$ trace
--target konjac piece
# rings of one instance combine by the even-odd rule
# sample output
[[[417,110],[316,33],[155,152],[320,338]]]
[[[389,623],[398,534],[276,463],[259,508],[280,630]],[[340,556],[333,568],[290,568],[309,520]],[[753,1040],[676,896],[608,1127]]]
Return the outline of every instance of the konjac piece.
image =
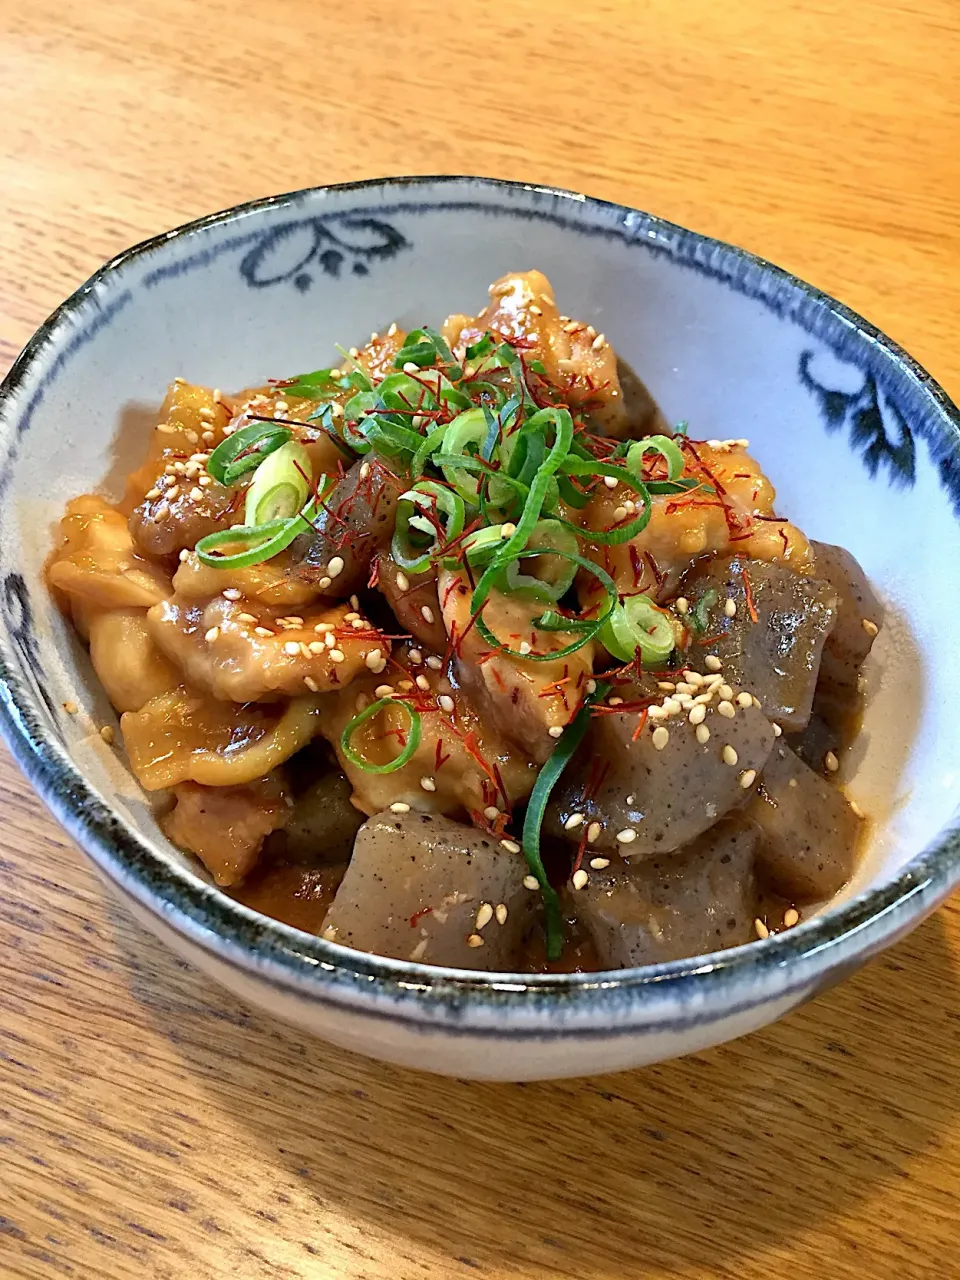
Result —
[[[837,612],[835,624],[826,640],[820,666],[820,682],[824,690],[838,694],[857,691],[860,671],[883,622],[885,611],[856,559],[842,547],[816,542],[812,545],[816,554],[817,576],[829,582],[837,597]]]
[[[760,912],[753,864],[758,834],[745,823],[727,819],[713,827],[692,844],[676,852],[635,863],[615,857],[606,869],[592,870],[584,888],[567,892],[566,900],[593,941],[602,967],[611,969],[666,962],[755,941],[754,920]]]
[[[327,764],[319,776],[314,778],[305,789],[294,794],[292,807],[283,830],[271,842],[271,851],[288,862],[312,866],[344,862],[350,857],[356,834],[365,819],[351,802],[352,786],[338,767]]]
[[[800,902],[816,902],[830,897],[846,883],[854,868],[862,820],[840,790],[812,771],[784,743],[777,743],[764,769],[759,786],[745,814],[759,829],[758,868],[778,893]]]
[[[577,844],[589,833],[590,850],[617,851],[639,857],[669,852],[686,846],[726,814],[748,802],[752,780],[764,767],[775,740],[772,724],[751,703],[744,706],[716,695],[703,709],[701,723],[693,726],[685,712],[658,719],[640,710],[604,711],[593,716],[581,747],[560,779],[543,823],[547,833]],[[627,707],[633,707],[641,690],[617,687]]]
[[[533,919],[539,898],[522,884],[527,869],[521,856],[504,848],[495,837],[437,815],[385,812],[368,819],[357,835],[353,856],[324,924],[322,937],[364,951],[393,958],[458,968],[516,970],[522,966],[522,944]]]
[[[697,642],[703,653],[718,656],[728,677],[758,698],[767,717],[789,732],[801,730],[809,719],[824,646],[837,618],[837,594],[828,582],[796,573],[783,565],[738,557],[710,559],[685,578],[683,589],[693,609],[708,591],[715,592],[715,604],[707,611],[705,635]],[[727,613],[727,602],[732,600],[735,611],[732,617]]]

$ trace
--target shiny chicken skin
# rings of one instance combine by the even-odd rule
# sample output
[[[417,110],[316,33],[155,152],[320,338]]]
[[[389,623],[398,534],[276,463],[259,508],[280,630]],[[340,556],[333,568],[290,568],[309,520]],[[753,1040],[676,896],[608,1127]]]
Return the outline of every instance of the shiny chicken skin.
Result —
[[[516,345],[525,360],[542,362],[546,380],[562,391],[564,401],[571,407],[589,414],[592,423],[606,434],[621,439],[626,433],[628,423],[614,349],[592,326],[559,314],[550,280],[538,270],[506,274],[489,287],[490,303],[478,316],[453,315],[443,325],[443,335],[458,356],[488,332]]]
[[[601,547],[589,552],[592,559],[606,569],[623,595],[648,593],[663,601],[674,596],[683,574],[700,558],[732,551],[753,559],[787,562],[796,573],[812,573],[816,559],[807,537],[794,525],[775,516],[775,490],[756,461],[748,455],[743,442],[686,442],[683,446],[686,474],[714,489],[698,488],[686,494],[653,494],[651,518],[642,531],[627,543]],[[634,514],[631,491],[623,484],[613,489],[601,486],[582,513],[585,529],[608,530],[627,522]],[[587,601],[596,597],[595,579],[583,574],[581,588]]]

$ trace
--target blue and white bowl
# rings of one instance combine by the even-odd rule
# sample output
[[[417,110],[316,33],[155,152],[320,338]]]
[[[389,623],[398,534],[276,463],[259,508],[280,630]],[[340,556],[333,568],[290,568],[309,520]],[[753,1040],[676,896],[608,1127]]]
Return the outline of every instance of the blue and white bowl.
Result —
[[[416,178],[315,189],[240,206],[155,238],[118,256],[64,303],[31,340],[0,389],[0,713],[6,738],[31,782],[138,919],[193,963],[242,997],[338,1044],[394,1061],[459,1076],[517,1080],[618,1070],[695,1050],[758,1028],[810,997],[913,928],[960,881],[960,725],[947,679],[960,665],[960,414],[938,385],[895,344],[837,302],[754,256],[636,211],[565,192],[487,180]],[[745,437],[779,490],[779,508],[813,537],[845,546],[859,558],[888,606],[887,622],[869,665],[870,698],[864,728],[847,764],[849,793],[874,819],[871,844],[852,883],[830,907],[786,934],[714,955],[614,973],[534,977],[443,970],[359,954],[265,918],[224,896],[166,840],[121,758],[96,732],[114,718],[80,646],[45,590],[41,571],[65,500],[131,468],[141,447],[128,428],[147,424],[173,375],[232,389],[319,365],[394,319],[407,327],[481,305],[488,282],[509,270],[536,266],[548,274],[564,309],[601,329],[646,380],[669,420],[687,419],[695,437]]]

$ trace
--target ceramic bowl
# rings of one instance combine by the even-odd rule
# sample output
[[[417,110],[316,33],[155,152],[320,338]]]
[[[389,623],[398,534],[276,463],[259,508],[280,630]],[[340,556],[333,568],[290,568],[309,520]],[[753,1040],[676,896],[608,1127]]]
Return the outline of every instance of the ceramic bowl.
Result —
[[[457,1076],[517,1080],[612,1071],[696,1050],[755,1029],[793,1008],[914,927],[960,880],[960,720],[944,690],[945,672],[960,670],[960,535],[960,416],[938,385],[897,346],[843,305],[748,253],[630,209],[566,192],[485,180],[416,178],[314,189],[239,206],[138,245],[103,267],[41,327],[6,378],[0,393],[0,709],[5,737],[33,785],[136,917],[190,961],[243,998],[344,1047]],[[481,306],[488,282],[507,270],[534,266],[548,273],[564,309],[601,329],[644,377],[670,421],[686,419],[695,437],[745,437],[779,490],[779,507],[813,537],[846,546],[859,558],[888,606],[888,621],[869,664],[869,708],[845,778],[849,793],[873,818],[870,844],[854,879],[839,899],[797,929],[723,953],[653,967],[600,974],[531,977],[442,970],[356,953],[260,916],[223,895],[164,838],[122,759],[95,731],[114,720],[81,647],[52,604],[41,577],[55,522],[69,496],[116,481],[129,467],[172,375],[231,389],[322,364],[393,319],[408,327]]]

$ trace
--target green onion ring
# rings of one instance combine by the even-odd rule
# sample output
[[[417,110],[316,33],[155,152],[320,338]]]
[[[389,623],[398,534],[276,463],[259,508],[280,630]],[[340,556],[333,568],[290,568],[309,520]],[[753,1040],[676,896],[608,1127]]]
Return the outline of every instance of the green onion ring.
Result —
[[[600,632],[599,639],[611,655],[623,662],[632,661],[639,649],[641,661],[650,665],[661,664],[677,645],[674,630],[665,614],[645,595],[629,596],[613,610],[609,619]]]
[[[684,470],[685,462],[682,451],[672,438],[662,435],[653,435],[632,443],[626,454],[626,465],[632,473],[643,480],[643,460],[646,454],[651,453],[659,454],[667,461],[668,471],[667,480],[677,481]]]
[[[409,572],[418,573],[428,568],[432,557],[440,544],[436,528],[431,523],[428,531],[414,525],[415,530],[433,538],[433,544],[420,551],[413,547],[410,528],[414,521],[424,521],[424,517],[416,515],[418,510],[434,511],[439,521],[441,513],[446,515],[445,541],[456,539],[463,530],[465,521],[465,505],[458,493],[434,481],[426,480],[402,494],[398,502],[395,526],[391,547],[391,555],[399,567]]]
[[[382,698],[354,716],[343,729],[339,744],[342,752],[348,761],[364,771],[375,774],[388,774],[398,770],[408,763],[415,753],[421,741],[422,725],[421,717],[418,711],[404,702],[394,698]],[[399,755],[391,761],[383,765],[373,765],[354,751],[351,745],[351,738],[358,728],[389,705],[403,708],[409,718],[409,729],[407,741]]]
[[[531,653],[525,654],[504,646],[485,624],[480,611],[507,566],[496,557],[478,581],[471,600],[471,614],[475,616],[478,634],[501,654],[527,662],[538,662],[559,660],[572,655],[597,634],[611,615],[619,600],[615,583],[609,575],[591,560],[578,554],[551,548],[527,548],[510,559],[521,559],[542,554],[546,551],[571,561],[595,576],[607,592],[607,609],[596,619],[565,619],[554,611],[548,611],[530,624],[536,629],[548,631],[565,631],[579,634],[579,639],[560,649],[546,654]]]
[[[315,519],[323,499],[322,494],[308,502],[298,515],[288,519],[277,519],[258,526],[236,526],[209,534],[196,543],[195,552],[202,563],[215,568],[244,568],[270,559],[287,548],[298,535],[311,527],[311,522]],[[239,542],[251,544],[244,550],[228,555],[212,554],[217,547],[232,545]],[[324,494],[334,482],[329,477]]]
[[[245,472],[259,465],[265,457],[291,439],[293,434],[289,427],[277,423],[255,422],[229,435],[217,445],[207,460],[206,469],[215,480],[224,485],[231,485]]]

